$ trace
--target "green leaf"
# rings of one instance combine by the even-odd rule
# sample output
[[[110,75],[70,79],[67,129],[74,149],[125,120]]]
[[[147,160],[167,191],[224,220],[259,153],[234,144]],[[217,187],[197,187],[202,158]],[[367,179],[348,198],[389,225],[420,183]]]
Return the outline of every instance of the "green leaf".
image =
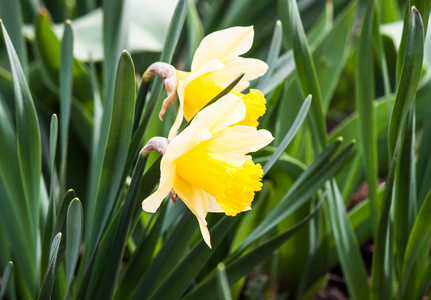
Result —
[[[17,53],[20,63],[23,68],[25,74],[28,74],[28,68],[27,49],[25,45],[25,39],[22,33],[21,29],[23,25],[23,21],[21,13],[21,5],[20,1],[9,0],[5,0],[0,2],[0,19],[3,21],[4,25],[10,34],[12,43]]]
[[[217,267],[218,273],[218,277],[219,295],[220,299],[231,300],[232,300],[232,296],[230,292],[228,279],[226,273],[226,268],[224,264],[223,263],[219,263]]]
[[[35,26],[35,36],[36,54],[42,64],[41,64],[43,72],[41,73],[43,81],[50,89],[57,91],[59,84],[59,77],[61,58],[61,44],[59,39],[56,35],[46,15],[40,14],[36,17]],[[91,78],[85,66],[74,58],[73,65],[73,95],[82,102],[86,103],[90,103],[92,99]]]
[[[110,254],[101,284],[103,288],[99,294],[99,299],[110,299],[113,297],[115,285],[119,275],[120,266],[122,261],[124,251],[131,225],[133,210],[137,199],[139,188],[148,156],[141,152],[134,170],[131,183],[123,209]]]
[[[75,198],[76,198],[76,194],[74,190],[70,189],[65,194],[57,214],[55,219],[55,223],[53,227],[52,233],[52,237],[60,232],[66,232],[66,221],[68,208],[70,204],[71,201]]]
[[[374,231],[377,230],[379,214],[376,203],[377,199],[377,175],[378,177],[377,148],[374,116],[373,112],[374,90],[374,78],[372,49],[373,39],[374,1],[369,0],[367,4],[362,24],[361,34],[359,40],[355,83],[356,89],[356,99],[359,118],[361,145],[360,150],[364,158],[363,162],[369,189],[371,215]]]
[[[312,218],[314,217],[320,205],[319,203],[312,213],[303,220],[285,232],[274,237],[266,241],[256,248],[241,257],[235,259],[235,254],[230,255],[225,261],[227,273],[229,274],[228,280],[230,285],[232,285],[252,270],[257,265],[270,255],[293,235]],[[216,271],[209,274],[188,294],[184,298],[184,300],[201,299],[217,299],[218,293],[214,290],[217,285]]]
[[[382,300],[387,299],[391,299],[393,275],[392,259],[393,249],[393,242],[391,237],[390,210],[392,204],[394,180],[398,154],[398,143],[395,149],[392,160],[385,188],[385,193],[378,226],[375,239],[375,247],[372,264],[371,277],[370,299]]]
[[[162,230],[166,217],[166,209],[167,205],[162,205],[156,214],[151,216],[156,216],[156,220],[152,226],[149,234],[145,236],[145,237],[131,257],[122,277],[116,289],[114,299],[130,299],[145,273],[141,271],[147,269],[153,258],[153,254],[157,245],[157,242],[162,234]],[[145,228],[148,230],[151,224],[149,221]]]
[[[178,296],[183,294],[196,276],[220,244],[234,223],[238,219],[226,216],[222,216],[224,217],[212,228],[210,232],[212,243],[212,249],[209,248],[202,238],[181,261],[177,264],[173,270],[169,269],[169,272],[164,277],[159,280],[155,290],[150,290],[150,299],[176,299]]]
[[[291,24],[291,31],[283,33],[287,36],[290,33],[292,37],[293,52],[299,81],[304,95],[312,94],[313,100],[310,115],[312,130],[312,134],[314,134],[314,141],[319,148],[324,147],[327,143],[327,137],[323,106],[321,93],[317,75],[314,63],[302,23],[297,5],[296,0],[288,0],[287,9],[284,13],[287,14],[286,24]]]
[[[60,193],[64,192],[66,184],[66,173],[68,136],[70,117],[72,91],[73,75],[73,34],[70,20],[66,21],[64,29],[63,38],[61,42],[61,48],[60,63],[59,78],[60,118],[60,150],[61,156],[60,179]]]
[[[29,228],[25,228],[28,232],[27,237],[33,250],[38,248],[36,239],[38,226],[39,204],[41,176],[41,145],[39,127],[36,112],[26,78],[18,58],[8,34],[2,22],[1,24],[2,32],[5,42],[12,73],[14,86],[15,98],[16,127],[17,133],[16,139],[18,155],[19,169],[20,170],[25,198],[25,206],[21,208],[30,219],[30,224]],[[31,293],[34,295],[37,286],[36,271],[36,250],[34,254],[27,258],[31,261],[34,259],[34,262],[28,265],[26,270],[28,279],[32,278],[34,282],[29,281]]]
[[[12,275],[13,269],[13,263],[10,261],[7,265],[3,273],[1,283],[0,295],[0,299],[3,299],[3,297],[5,294],[10,280]]]
[[[394,200],[394,235],[397,263],[397,269],[401,271],[405,261],[404,257],[406,247],[413,224],[417,215],[416,190],[415,149],[414,151],[415,139],[415,126],[414,103],[411,107],[404,126],[401,140],[400,157],[395,176],[397,183],[395,187]],[[400,272],[399,276],[403,275]]]
[[[92,217],[89,218],[88,226],[91,233],[87,238],[89,254],[93,252],[102,235],[104,229],[107,224],[119,190],[123,183],[121,180],[129,148],[132,131],[135,102],[135,81],[134,66],[130,56],[125,50],[119,60],[115,84],[113,106],[106,147],[103,159],[103,163],[100,176],[96,201],[91,201],[88,212]]]
[[[192,59],[196,50],[204,36],[204,29],[201,21],[195,4],[193,0],[188,0],[187,5],[187,16],[186,18],[187,30],[189,38],[189,59]]]
[[[282,38],[282,23],[278,20],[275,25],[274,30],[272,37],[271,43],[266,61],[268,68],[267,72],[261,77],[256,88],[259,90],[264,90],[267,86],[269,80],[275,69],[276,64],[281,46]]]
[[[142,279],[132,298],[133,299],[144,299],[155,293],[158,289],[165,281],[167,277],[172,271],[174,267],[180,262],[180,259],[184,254],[197,228],[197,222],[192,213],[187,210],[179,222],[173,229],[169,236],[156,256],[152,259],[151,264],[147,269],[145,275]],[[206,250],[210,248],[205,244],[202,248]],[[193,261],[201,266],[200,262],[197,260]],[[172,286],[168,288],[171,290]]]
[[[353,147],[353,143],[348,146],[339,154],[331,160],[330,159],[334,154],[341,142],[341,139],[327,146],[323,151],[307,169],[296,181],[277,206],[272,209],[265,217],[265,218],[243,242],[237,250],[238,253],[242,251],[264,234],[276,226],[281,221],[291,214],[299,207],[305,203],[328,179],[332,177],[348,157]]]
[[[48,211],[45,223],[42,240],[42,249],[41,270],[43,274],[45,270],[45,267],[48,263],[48,251],[52,237],[53,239],[52,233],[53,227],[56,220],[56,206],[55,183],[55,160],[57,147],[58,129],[58,122],[57,117],[54,113],[51,118],[50,131],[50,149],[49,153],[50,155],[49,159],[50,175],[49,200]]]
[[[402,269],[401,293],[402,299],[406,299],[406,291],[407,287],[408,279],[410,275],[413,264],[424,247],[427,252],[429,251],[429,243],[431,239],[431,225],[429,221],[431,214],[431,190],[427,196],[416,218],[407,243],[404,258],[404,265]]]
[[[83,228],[83,212],[81,203],[78,198],[75,198],[70,202],[67,213],[66,238],[66,250],[65,254],[66,274],[66,281],[67,287],[65,297],[66,300],[70,295],[70,291],[72,284],[76,266],[78,261],[81,244]]]
[[[413,7],[412,9],[410,30],[407,38],[405,55],[401,72],[400,79],[392,112],[388,134],[389,151],[392,156],[402,125],[405,121],[407,113],[413,100],[419,81],[422,68],[424,45],[424,37],[422,20],[418,11]]]
[[[309,40],[311,47],[313,60],[315,65],[316,73],[322,96],[322,103],[324,111],[327,112],[334,92],[338,84],[342,82],[341,76],[351,52],[353,40],[353,32],[354,28],[353,24],[357,5],[357,2],[352,2],[348,5],[340,12],[332,25],[332,12],[327,12],[326,28],[331,26],[330,31],[328,28],[318,36],[317,40],[313,43]],[[326,2],[327,10],[331,10],[332,2]],[[326,27],[321,25],[320,27]]]
[[[41,300],[51,300],[52,289],[54,284],[55,275],[57,266],[57,256],[60,244],[62,234],[58,233],[53,240],[50,251],[49,259],[49,263],[45,273],[44,279],[42,285],[38,299]]]
[[[294,122],[289,130],[277,148],[274,153],[265,165],[264,164],[263,171],[265,175],[282,154],[290,143],[298,131],[304,121],[310,107],[311,101],[311,95],[309,95],[304,101],[299,112],[296,117]]]
[[[348,218],[346,210],[339,190],[334,179],[329,183],[330,185],[328,200],[325,204],[328,214],[328,218],[332,234],[334,235],[335,245],[342,270],[351,299],[364,300],[369,298],[369,288],[367,275],[360,251],[358,242]]]

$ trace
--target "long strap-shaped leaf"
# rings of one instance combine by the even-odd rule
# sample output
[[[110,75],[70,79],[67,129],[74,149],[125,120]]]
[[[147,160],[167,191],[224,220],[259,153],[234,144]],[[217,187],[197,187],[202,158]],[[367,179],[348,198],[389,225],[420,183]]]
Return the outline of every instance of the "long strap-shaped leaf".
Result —
[[[141,154],[138,159],[132,178],[131,184],[127,196],[121,215],[121,216],[109,257],[102,281],[102,289],[99,295],[99,299],[112,299],[116,281],[118,277],[124,250],[127,240],[131,224],[133,211],[138,194],[139,188],[147,159],[147,155]]]
[[[13,269],[13,263],[11,262],[9,262],[6,267],[3,273],[2,278],[2,282],[0,292],[0,299],[2,299],[5,294],[10,280],[12,275]]]
[[[365,300],[369,298],[369,289],[368,280],[357,240],[346,213],[344,204],[339,190],[334,179],[329,184],[332,186],[329,190],[328,201],[326,202],[327,210],[329,213],[329,221],[331,226],[331,230],[334,236],[335,246],[347,285],[351,299],[360,300]]]
[[[121,181],[131,138],[133,122],[135,102],[135,81],[134,66],[130,56],[125,50],[119,59],[115,84],[113,106],[109,129],[108,138],[104,155],[97,195],[97,199],[90,199],[95,202],[95,208],[92,223],[88,226],[92,226],[91,231],[91,236],[87,237],[88,248],[89,254],[93,252],[102,235],[104,229],[107,224],[109,216],[114,205],[117,193],[122,183]]]
[[[66,271],[66,292],[64,298],[69,300],[70,294],[70,290],[72,285],[75,269],[78,261],[81,244],[83,228],[83,212],[81,203],[77,197],[70,202],[67,213],[66,238],[66,251],[65,255]]]
[[[377,193],[377,173],[378,169],[377,162],[377,148],[374,117],[373,111],[374,93],[374,76],[372,51],[374,10],[374,0],[368,0],[363,19],[361,33],[359,40],[355,83],[356,89],[356,96],[357,108],[359,116],[360,134],[361,139],[360,148],[364,158],[363,164],[365,171],[368,185],[371,213],[371,220],[373,224],[374,231],[376,231],[378,222]]]
[[[30,225],[28,237],[34,249],[38,248],[36,239],[37,239],[41,174],[41,146],[39,126],[35,108],[27,82],[26,78],[17,55],[7,32],[2,22],[0,20],[2,33],[4,38],[11,68],[14,85],[17,138],[17,143],[19,166],[22,179],[26,205],[24,209],[30,220]],[[38,251],[34,251],[34,261],[28,265],[26,271],[22,270],[29,281],[28,284],[32,294],[35,295],[38,278],[37,274],[39,268],[38,264],[39,258],[35,256]]]
[[[391,116],[388,134],[389,152],[392,157],[396,143],[400,133],[400,129],[405,120],[408,111],[415,95],[422,68],[424,45],[423,26],[421,17],[418,11],[413,6],[410,21],[410,30],[407,39],[405,54],[398,87],[394,104]]]
[[[316,207],[312,213],[296,225],[285,232],[278,235],[270,239],[248,253],[240,257],[236,257],[234,253],[225,260],[226,271],[229,275],[228,278],[230,286],[232,285],[249,272],[257,265],[271,254],[276,249],[282,245],[300,229],[312,218],[314,217],[320,207],[321,202]],[[184,300],[201,299],[216,299],[218,295],[214,288],[217,286],[217,273],[216,270],[211,273],[194,289],[184,298]]]
[[[286,5],[282,6],[286,9],[283,14],[289,17],[287,24],[291,24],[290,32],[292,37],[292,42],[294,58],[299,81],[304,95],[312,94],[313,100],[311,107],[310,120],[312,128],[312,135],[316,134],[315,141],[317,142],[316,146],[323,148],[327,143],[327,139],[326,126],[324,118],[322,99],[320,88],[314,63],[302,23],[299,12],[296,0],[288,0]],[[285,36],[289,34],[289,32],[284,32]],[[284,2],[287,0],[280,0]]]
[[[322,187],[325,182],[332,177],[347,158],[352,150],[353,144],[351,144],[341,151],[342,152],[331,160],[331,159],[341,142],[341,140],[337,140],[329,145],[328,146],[296,181],[289,191],[278,204],[253,231],[244,241],[237,250],[239,254],[252,243],[275,226],[308,200],[318,189]]]
[[[38,300],[50,300],[55,277],[56,273],[56,270],[58,266],[57,261],[57,256],[60,244],[62,234],[58,233],[53,239],[50,251],[50,256],[49,262],[44,278]]]

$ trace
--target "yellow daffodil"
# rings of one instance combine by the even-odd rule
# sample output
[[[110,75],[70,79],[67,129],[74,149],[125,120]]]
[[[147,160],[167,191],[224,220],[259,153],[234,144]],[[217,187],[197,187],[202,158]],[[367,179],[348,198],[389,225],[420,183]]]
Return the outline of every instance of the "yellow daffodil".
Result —
[[[257,119],[265,113],[265,99],[263,95],[259,90],[251,89],[249,93],[245,95],[239,93],[249,86],[249,81],[257,78],[261,76],[267,71],[268,67],[266,63],[260,60],[251,58],[245,58],[238,56],[248,52],[253,43],[254,31],[252,26],[248,27],[234,27],[212,33],[204,38],[197,49],[194,55],[191,67],[191,72],[176,71],[176,77],[178,84],[178,89],[177,91],[180,103],[180,108],[177,117],[169,135],[170,138],[176,135],[178,129],[181,124],[183,117],[189,121],[212,99],[240,75],[244,72],[244,76],[230,93],[241,96],[246,105],[247,109],[246,117],[241,121],[240,125],[247,125],[257,127],[258,124]]]
[[[173,190],[196,216],[199,222],[201,233],[206,243],[211,247],[210,236],[205,219],[208,212],[223,212],[230,216],[234,216],[239,212],[249,209],[255,192],[260,190],[262,186],[260,180],[263,172],[260,164],[254,164],[250,157],[247,153],[256,151],[270,143],[273,139],[271,133],[266,130],[258,130],[253,126],[236,125],[244,119],[246,114],[246,106],[240,97],[230,94],[223,97],[197,114],[188,127],[172,139],[167,146],[161,161],[161,177],[158,189],[142,203],[143,210],[150,212],[155,212],[165,197]]]

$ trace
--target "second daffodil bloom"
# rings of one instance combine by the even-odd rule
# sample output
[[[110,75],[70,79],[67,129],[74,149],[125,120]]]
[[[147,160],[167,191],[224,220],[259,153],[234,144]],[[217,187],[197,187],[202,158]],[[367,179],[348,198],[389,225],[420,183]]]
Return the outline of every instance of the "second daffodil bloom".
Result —
[[[235,86],[231,93],[242,97],[243,100],[247,107],[246,117],[241,121],[240,125],[247,125],[257,127],[258,124],[257,119],[265,113],[266,108],[265,106],[266,102],[263,95],[259,90],[251,89],[249,93],[245,95],[240,93],[250,85],[249,81],[257,78],[261,76],[267,71],[268,67],[266,63],[260,60],[251,58],[244,58],[239,56],[249,51],[253,43],[254,31],[252,26],[248,27],[233,27],[215,32],[205,37],[198,47],[194,55],[191,66],[191,72],[176,71],[176,77],[178,84],[177,91],[180,103],[180,108],[177,117],[169,135],[170,138],[176,135],[177,131],[181,124],[183,117],[189,121],[212,99],[240,75],[244,72],[244,75],[240,82]]]
[[[198,113],[188,127],[170,141],[161,162],[161,177],[158,189],[142,203],[143,210],[150,212],[155,212],[165,197],[173,190],[196,216],[199,222],[201,233],[206,243],[211,247],[210,236],[205,219],[208,212],[223,212],[230,216],[234,216],[239,213],[250,208],[255,192],[262,188],[261,177],[263,172],[260,164],[254,164],[250,157],[247,153],[256,151],[270,143],[274,139],[268,130],[259,130],[251,126],[235,125],[243,120],[246,114],[246,106],[239,96],[228,94]]]

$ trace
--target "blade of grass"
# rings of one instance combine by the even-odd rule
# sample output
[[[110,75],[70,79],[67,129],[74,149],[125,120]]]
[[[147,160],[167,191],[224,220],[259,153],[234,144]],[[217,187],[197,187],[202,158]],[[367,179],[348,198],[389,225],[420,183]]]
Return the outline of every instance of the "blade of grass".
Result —
[[[30,218],[30,228],[26,228],[29,233],[26,237],[31,241],[32,249],[38,249],[37,239],[36,241],[38,225],[40,187],[41,177],[41,145],[38,121],[35,108],[27,82],[25,75],[8,34],[2,22],[0,21],[3,35],[11,68],[14,86],[15,98],[16,125],[17,135],[17,143],[19,167],[23,184],[23,188],[26,201],[26,206],[27,214]],[[37,256],[38,251],[34,251],[34,254],[30,256],[31,263],[27,266],[26,272],[33,282],[27,282],[31,291],[31,294],[35,295],[36,287],[38,286],[38,282],[39,260]]]
[[[394,236],[397,264],[397,270],[400,270],[398,279],[401,283],[402,270],[405,262],[405,252],[411,229],[412,229],[417,213],[416,200],[416,188],[415,153],[414,149],[415,141],[415,126],[414,101],[411,107],[403,130],[403,134],[401,138],[401,144],[399,164],[395,174],[397,183],[395,188],[394,199]]]
[[[114,242],[112,246],[111,251],[104,274],[102,281],[102,287],[104,287],[99,294],[99,299],[110,299],[113,297],[114,291],[119,274],[120,267],[132,220],[133,209],[138,195],[139,188],[148,156],[141,152],[136,165],[135,168],[130,186],[115,236]]]
[[[49,258],[49,262],[44,278],[38,299],[41,300],[47,300],[51,299],[52,290],[56,273],[57,263],[57,256],[60,244],[62,234],[58,233],[53,240],[51,246]]]
[[[163,244],[163,246],[157,254],[152,260],[151,264],[146,271],[145,275],[140,282],[136,290],[132,299],[141,299],[149,298],[163,282],[184,255],[197,228],[197,222],[191,212],[187,210],[179,222],[173,229],[168,238]],[[208,248],[205,243],[205,247]]]
[[[385,189],[385,193],[375,240],[375,248],[373,256],[371,275],[371,280],[370,299],[382,300],[387,299],[391,299],[392,285],[393,276],[392,269],[392,239],[390,239],[391,232],[390,215],[390,209],[392,204],[393,192],[393,188],[398,156],[398,143],[393,155]]]
[[[423,26],[421,17],[418,11],[413,6],[411,14],[411,18],[409,22],[411,24],[409,33],[407,37],[406,50],[403,62],[403,66],[401,72],[400,79],[392,112],[390,122],[388,133],[389,152],[392,157],[397,140],[397,139],[400,134],[400,129],[406,118],[407,113],[413,100],[419,81],[422,68],[424,45]]]
[[[264,234],[274,227],[308,200],[328,179],[332,177],[335,173],[345,161],[349,155],[353,147],[353,143],[348,146],[329,162],[331,158],[341,142],[341,139],[330,144],[324,150],[308,168],[304,171],[284,197],[280,200],[279,204],[268,213],[265,218],[243,242],[236,252],[239,253],[246,249],[251,244]]]
[[[172,271],[172,267],[163,278],[156,282],[155,289],[150,289],[150,299],[176,299],[185,292],[187,288],[214,252],[220,245],[223,239],[229,231],[237,219],[225,216],[212,228],[210,232],[212,243],[212,250],[207,246],[203,239],[198,242],[185,257],[180,260]]]
[[[3,22],[5,26],[10,34],[12,43],[15,49],[21,65],[23,68],[24,74],[28,75],[28,68],[27,49],[25,45],[25,40],[21,30],[23,25],[23,19],[21,13],[21,5],[20,1],[9,0],[5,0],[0,2],[0,18]]]
[[[66,268],[66,292],[63,299],[70,299],[70,292],[72,284],[76,266],[78,261],[81,244],[83,228],[83,212],[81,203],[78,198],[75,198],[70,202],[67,213],[66,244],[65,260]]]
[[[281,46],[282,38],[282,24],[278,19],[274,28],[271,43],[266,61],[268,68],[267,72],[261,77],[256,88],[259,90],[264,90],[272,74],[273,74],[278,57]]]
[[[219,294],[220,299],[231,300],[232,300],[232,296],[230,292],[228,279],[226,273],[226,268],[224,264],[223,263],[219,263],[217,267],[218,273],[217,272],[218,276],[217,275],[218,280]]]
[[[49,159],[50,175],[49,200],[48,212],[43,232],[42,256],[41,267],[41,273],[45,273],[45,268],[48,264],[49,257],[48,256],[49,249],[52,238],[52,234],[53,226],[55,222],[56,213],[55,184],[55,160],[57,147],[58,127],[58,121],[57,117],[54,113],[51,119],[50,130],[50,149],[49,153],[50,155]]]
[[[118,300],[131,298],[140,281],[144,275],[142,271],[147,269],[153,258],[153,254],[157,245],[158,240],[162,234],[162,229],[165,219],[167,205],[163,205],[157,214],[157,218],[149,233],[145,238],[131,257],[129,262],[119,283],[117,286],[114,298]],[[149,222],[146,228],[150,226]]]
[[[291,28],[289,32],[284,32],[285,36],[292,35],[292,43],[296,69],[303,93],[305,95],[311,94],[313,98],[313,102],[311,106],[310,116],[310,120],[312,128],[311,133],[316,135],[314,138],[316,149],[324,147],[327,143],[327,139],[326,126],[324,118],[324,113],[320,88],[316,72],[314,63],[302,23],[296,0],[288,0],[288,4],[283,7],[287,10],[282,12],[284,17],[280,19],[288,24],[291,24]],[[285,21],[282,19],[287,18]]]
[[[346,210],[339,190],[336,184],[335,180],[331,180],[330,185],[328,200],[325,204],[327,212],[329,213],[328,218],[330,225],[331,231],[334,235],[335,245],[342,270],[351,299],[361,300],[365,300],[369,298],[369,288],[367,275],[360,251],[358,242],[347,216]]]
[[[63,37],[61,44],[61,52],[60,59],[59,80],[60,116],[60,151],[61,155],[60,176],[60,194],[64,193],[66,189],[66,177],[68,134],[70,118],[71,103],[73,76],[73,34],[70,20],[65,21]]]
[[[373,41],[374,1],[368,0],[366,6],[363,19],[361,32],[359,40],[355,79],[357,107],[359,118],[361,145],[360,150],[364,158],[363,162],[368,185],[369,196],[370,200],[371,218],[375,232],[378,226],[379,214],[377,207],[377,176],[378,178],[377,148],[373,109],[374,93],[374,78],[372,49]]]
[[[263,173],[266,174],[282,154],[290,143],[300,128],[307,114],[310,107],[311,101],[311,95],[309,95],[304,101],[302,105],[300,110],[297,115],[294,122],[285,136],[277,148],[274,153],[268,161],[263,168]]]
[[[236,258],[235,254],[230,255],[225,261],[226,269],[229,275],[228,279],[230,285],[232,285],[252,270],[257,265],[273,253],[274,250],[278,248],[291,237],[315,215],[320,206],[321,202],[312,213],[296,225],[285,232],[274,237],[266,241],[256,248],[241,257]],[[217,286],[217,272],[215,270],[209,274],[188,294],[184,298],[184,300],[199,299],[216,299],[218,295],[217,291],[215,290]]]
[[[134,66],[130,56],[125,50],[121,56],[118,65],[114,93],[112,114],[109,129],[100,177],[96,201],[92,201],[89,212],[93,217],[93,221],[87,225],[91,227],[91,236],[87,240],[89,253],[94,252],[106,226],[118,192],[122,184],[121,180],[128,152],[132,131],[135,101],[135,81]]]
[[[13,263],[10,261],[7,265],[3,273],[2,277],[0,293],[0,299],[3,299],[4,294],[5,295],[8,285],[13,273]]]

